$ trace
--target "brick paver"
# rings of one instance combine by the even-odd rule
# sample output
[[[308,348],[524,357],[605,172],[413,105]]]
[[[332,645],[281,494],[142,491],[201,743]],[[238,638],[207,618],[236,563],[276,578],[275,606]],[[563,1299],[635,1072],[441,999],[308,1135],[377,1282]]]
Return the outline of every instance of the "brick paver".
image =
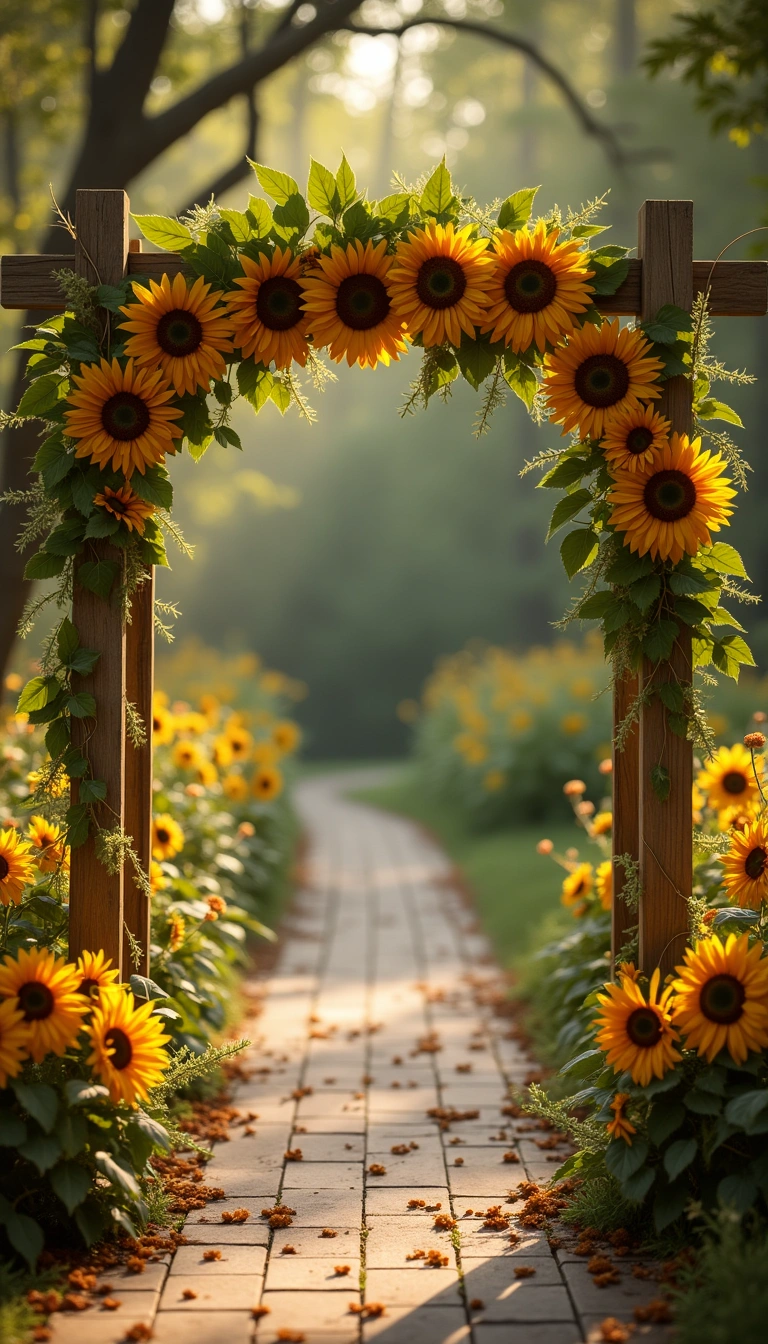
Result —
[[[205,1181],[225,1189],[227,1199],[190,1214],[184,1231],[190,1242],[137,1287],[121,1282],[120,1319],[105,1320],[103,1312],[56,1321],[53,1344],[117,1344],[129,1323],[152,1321],[155,1344],[261,1344],[299,1336],[312,1344],[571,1344],[600,1338],[599,1322],[608,1315],[630,1320],[634,1306],[658,1295],[658,1286],[622,1272],[619,1284],[597,1289],[582,1259],[551,1250],[543,1234],[523,1229],[515,1246],[505,1232],[486,1231],[477,1215],[493,1204],[503,1204],[520,1179],[548,1179],[563,1154],[544,1151],[535,1143],[540,1134],[501,1112],[510,1087],[524,1080],[532,1065],[485,1002],[500,980],[489,946],[455,884],[448,860],[414,825],[345,800],[343,791],[362,775],[311,779],[300,786],[296,799],[309,842],[305,874],[284,935],[279,963],[262,985],[264,997],[234,1104],[258,1118],[232,1126],[230,1141],[217,1144]],[[260,1210],[278,1200],[294,1211],[291,1225],[271,1232]],[[438,1107],[473,1113],[443,1129],[426,1113]],[[223,1224],[221,1213],[248,1208],[247,1223]],[[434,1226],[440,1213],[458,1219],[453,1230]],[[423,1262],[431,1250],[448,1261],[431,1268]],[[639,1336],[650,1342],[662,1336],[642,1326]],[[221,1250],[220,1260],[202,1259],[210,1248]],[[383,1303],[383,1315],[358,1310]],[[517,1276],[520,1265],[536,1272]]]

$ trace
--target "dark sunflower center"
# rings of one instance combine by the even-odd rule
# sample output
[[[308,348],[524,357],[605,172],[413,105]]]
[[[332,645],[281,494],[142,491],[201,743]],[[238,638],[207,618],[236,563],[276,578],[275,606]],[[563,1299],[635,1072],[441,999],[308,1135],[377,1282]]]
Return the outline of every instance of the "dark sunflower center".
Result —
[[[641,1048],[651,1048],[658,1043],[662,1035],[662,1026],[658,1016],[650,1007],[640,1007],[631,1013],[626,1024],[627,1035],[634,1045]]]
[[[99,984],[97,980],[90,978],[84,978],[79,987],[78,992],[89,998],[93,997],[93,991],[99,989]]]
[[[128,503],[116,496],[114,496],[108,500],[108,508],[114,513],[122,516],[128,511]]]
[[[160,719],[156,717],[153,717],[153,731],[158,732],[161,730],[162,724]]]
[[[163,827],[159,827],[156,831],[156,837],[160,844],[167,844],[170,839],[170,835],[167,829]]]
[[[281,276],[273,276],[260,284],[256,299],[256,312],[259,319],[267,329],[277,331],[289,330],[296,325],[303,315],[302,302],[302,289],[295,280]]]
[[[655,473],[647,482],[644,489],[644,499],[646,507],[651,516],[665,522],[673,522],[688,516],[696,502],[696,487],[685,473],[675,470],[665,470]]]
[[[650,429],[645,426],[637,426],[631,430],[627,436],[626,443],[626,448],[629,453],[638,455],[645,452],[649,448],[653,441],[653,435]]]
[[[387,291],[383,283],[378,277],[366,274],[360,274],[346,277],[337,288],[336,309],[340,320],[353,330],[369,330],[383,321],[389,313],[391,304]]]
[[[10,866],[7,860],[4,856],[0,855],[0,881],[3,881],[8,875],[10,870]]]
[[[748,786],[748,781],[744,774],[738,771],[729,771],[722,777],[722,786],[725,791],[734,795],[739,795],[746,791]]]
[[[159,346],[167,354],[179,358],[191,355],[199,348],[203,338],[203,329],[197,317],[192,313],[182,309],[177,309],[164,314],[158,323],[156,330],[156,338]]]
[[[609,407],[615,404],[625,396],[629,387],[629,375],[627,367],[623,361],[616,356],[606,353],[590,356],[579,365],[575,375],[574,384],[576,392],[587,405],[599,408]]]
[[[702,988],[699,1000],[700,1010],[708,1020],[724,1025],[730,1025],[739,1020],[743,1012],[743,1006],[746,996],[743,985],[733,976],[726,974],[713,977]]]
[[[765,870],[768,854],[764,848],[760,847],[755,847],[748,855],[744,864],[744,870],[746,874],[750,879],[755,880],[761,877]]]
[[[119,1070],[127,1068],[131,1061],[133,1052],[130,1040],[126,1033],[121,1028],[112,1028],[105,1035],[105,1045],[113,1051],[109,1060],[113,1067]]]
[[[544,263],[533,258],[519,263],[510,269],[504,283],[504,292],[511,307],[518,312],[527,313],[538,312],[552,302],[557,292],[557,282],[554,272]]]
[[[19,1006],[23,1013],[26,1021],[38,1021],[47,1018],[54,1009],[54,997],[49,987],[37,981],[31,981],[21,986],[18,992]]]
[[[147,405],[141,398],[130,392],[121,391],[110,398],[102,407],[101,418],[104,430],[113,438],[120,441],[130,441],[136,439],[147,430],[150,422],[150,415]]]
[[[467,282],[464,271],[460,264],[451,257],[435,256],[424,262],[419,270],[416,284],[417,294],[424,305],[429,308],[441,310],[452,306],[459,302],[465,293]]]
[[[574,889],[573,894],[575,896],[579,896],[583,893],[585,884],[582,877]]]

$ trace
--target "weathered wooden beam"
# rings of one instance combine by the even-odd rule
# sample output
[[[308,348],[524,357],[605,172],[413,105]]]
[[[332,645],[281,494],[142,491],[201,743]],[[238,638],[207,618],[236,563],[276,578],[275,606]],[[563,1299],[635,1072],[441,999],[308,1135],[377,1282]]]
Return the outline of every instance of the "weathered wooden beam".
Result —
[[[152,749],[154,653],[154,568],[149,567],[147,580],[140,584],[131,598],[131,618],[126,628],[126,698],[136,709],[144,724],[146,742],[141,747],[128,740],[125,749],[125,831],[132,838],[134,851],[147,878],[150,873],[152,820]],[[124,878],[124,918],[125,938],[123,952],[124,975],[134,972],[149,975],[150,900],[137,884],[132,869],[128,866]],[[132,955],[128,933],[141,950],[141,959],[137,964]]]
[[[693,294],[710,287],[710,309],[714,316],[760,316],[768,312],[768,261],[698,261],[693,263]],[[18,254],[0,258],[0,306],[7,309],[58,310],[63,307],[61,290],[52,275],[53,270],[71,268],[75,264],[73,255],[45,256]],[[636,316],[641,310],[642,260],[629,259],[629,271],[625,281],[614,295],[601,297],[597,307],[606,315]],[[172,276],[184,269],[183,255],[155,252],[129,255],[128,274],[145,276],[158,281],[164,272]]]
[[[669,730],[664,704],[656,697],[641,708],[639,740],[639,844],[641,896],[639,910],[639,964],[648,975],[660,965],[663,978],[682,957],[688,930],[688,900],[692,890],[692,743]],[[639,215],[639,252],[643,260],[642,317],[650,317],[668,302],[690,311],[692,300],[693,203],[689,201],[645,201]],[[691,628],[681,624],[670,661],[655,668],[646,658],[640,678],[644,689],[668,680],[687,685],[692,679]],[[692,426],[692,384],[686,377],[668,379],[657,408],[670,419],[673,432],[690,434]],[[659,765],[667,770],[670,784],[668,797],[662,802],[653,789],[651,771]]]
[[[632,708],[638,694],[638,677],[631,672],[616,680],[613,697],[613,822],[612,831],[613,885],[611,945],[614,968],[619,958],[630,928],[637,924],[637,912],[630,909],[621,897],[628,875],[623,865],[615,861],[621,857],[627,857],[636,864],[639,859],[639,731],[637,721],[632,725],[621,751],[617,750],[615,743],[617,730]]]
[[[76,679],[77,687],[90,690],[96,698],[97,720],[72,720],[78,742],[89,758],[93,777],[106,783],[106,801],[97,805],[99,824],[108,829],[124,826],[125,732],[126,675],[125,670],[125,625],[115,583],[112,600],[106,601],[78,583],[76,565],[72,618],[83,646],[101,653],[92,675]],[[74,959],[84,950],[103,951],[122,973],[123,919],[123,872],[109,872],[98,858],[93,836],[71,853],[69,914],[69,959]],[[77,247],[74,262],[75,270],[91,283],[118,284],[124,274],[128,249],[129,208],[127,195],[121,190],[80,191],[76,198]],[[116,561],[122,574],[125,553],[105,540],[90,542],[82,558]],[[73,802],[78,793],[73,787]]]

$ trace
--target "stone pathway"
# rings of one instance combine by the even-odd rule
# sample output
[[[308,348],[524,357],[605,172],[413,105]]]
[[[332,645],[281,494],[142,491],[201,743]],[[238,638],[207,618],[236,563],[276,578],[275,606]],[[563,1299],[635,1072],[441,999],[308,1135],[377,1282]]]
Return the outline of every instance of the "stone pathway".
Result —
[[[624,1262],[619,1285],[596,1287],[582,1257],[550,1249],[542,1232],[522,1230],[514,1246],[507,1231],[486,1229],[477,1214],[496,1204],[515,1217],[506,1195],[521,1179],[547,1181],[563,1155],[542,1150],[529,1126],[501,1113],[511,1085],[522,1083],[532,1067],[488,1003],[499,981],[491,950],[451,880],[450,864],[440,851],[411,824],[345,800],[341,791],[360,775],[320,777],[300,785],[297,802],[310,843],[306,870],[275,971],[270,974],[246,1063],[251,1077],[238,1087],[233,1103],[259,1119],[232,1127],[230,1141],[218,1144],[204,1180],[225,1190],[227,1199],[190,1214],[183,1230],[188,1240],[169,1265],[152,1263],[141,1276],[111,1275],[119,1310],[55,1318],[53,1344],[117,1344],[137,1322],[153,1327],[155,1344],[264,1344],[301,1339],[322,1344],[567,1344],[604,1337],[598,1326],[608,1315],[631,1321],[633,1307],[658,1295],[658,1285],[634,1278]],[[279,1200],[293,1211],[291,1225],[272,1230],[260,1211]],[[444,1130],[427,1113],[438,1108],[474,1114]],[[438,1252],[436,1268],[411,1257],[416,1250]],[[437,1212],[457,1218],[453,1231],[435,1228]],[[249,1209],[248,1221],[223,1223],[221,1214]],[[657,1339],[662,1335],[642,1326],[634,1338]],[[220,1250],[221,1259],[204,1259],[205,1250]],[[383,1316],[369,1313],[375,1302],[385,1305]],[[253,1307],[268,1309],[255,1321]]]

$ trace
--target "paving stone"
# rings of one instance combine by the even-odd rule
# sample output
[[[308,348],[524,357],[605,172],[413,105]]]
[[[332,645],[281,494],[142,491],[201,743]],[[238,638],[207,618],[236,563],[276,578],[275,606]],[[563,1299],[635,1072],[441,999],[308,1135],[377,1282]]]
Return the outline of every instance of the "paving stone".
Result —
[[[229,1245],[221,1244],[218,1248],[221,1252],[221,1260],[205,1260],[203,1248],[194,1245],[180,1246],[175,1255],[171,1269],[171,1275],[184,1274],[193,1278],[200,1275],[264,1274],[266,1251],[263,1246],[253,1245]]]
[[[363,1162],[325,1162],[302,1161],[286,1163],[286,1179],[293,1189],[312,1190],[332,1189],[361,1191],[363,1179]]]
[[[440,1184],[445,1179],[445,1163],[441,1151],[412,1151],[405,1155],[393,1155],[389,1149],[379,1152],[369,1150],[365,1161],[366,1184],[369,1189],[384,1186],[400,1186],[412,1189],[415,1195],[420,1187]],[[385,1166],[385,1175],[371,1175],[369,1169],[371,1165]]]
[[[459,1219],[458,1225],[460,1230],[462,1260],[472,1261],[478,1259],[483,1260],[500,1257],[522,1260],[532,1257],[552,1259],[552,1253],[544,1234],[521,1229],[518,1233],[519,1240],[511,1245],[507,1233],[483,1229],[482,1220]]]
[[[127,1324],[152,1321],[160,1293],[151,1291],[125,1292],[121,1289],[112,1295],[121,1304],[116,1310],[106,1310],[96,1302],[84,1312],[56,1313],[50,1320],[56,1324],[56,1333],[54,1337],[58,1342],[59,1337],[68,1344],[76,1344],[81,1337],[75,1326],[75,1322],[91,1331],[94,1339],[98,1337],[96,1331],[97,1325],[110,1337],[114,1327],[112,1323],[119,1323],[118,1338],[124,1337]]]
[[[107,1284],[114,1285],[116,1297],[128,1292],[136,1292],[151,1293],[159,1291],[165,1280],[170,1262],[170,1256],[165,1256],[161,1262],[146,1261],[144,1272],[136,1274],[123,1267],[118,1267],[105,1272],[97,1278],[97,1289]]]
[[[360,1300],[357,1284],[351,1284],[347,1293],[307,1291],[265,1291],[261,1299],[261,1304],[269,1307],[269,1314],[259,1321],[256,1336],[259,1344],[270,1344],[281,1328],[309,1333],[309,1344],[317,1333],[323,1335],[325,1344],[329,1344],[325,1337],[330,1334],[342,1344],[357,1339],[359,1335],[358,1317],[349,1311],[350,1303],[358,1304]]]
[[[525,1279],[512,1281],[505,1290],[494,1298],[486,1300],[483,1309],[473,1312],[473,1319],[480,1321],[511,1323],[572,1322],[574,1318],[573,1308],[565,1287],[538,1285],[535,1279]],[[475,1296],[475,1292],[469,1291],[469,1301]]]
[[[188,1311],[163,1311],[156,1319],[154,1327],[153,1344],[250,1344],[253,1334],[253,1320],[251,1312],[232,1311],[201,1311],[197,1316]]]
[[[390,1307],[382,1317],[363,1321],[363,1343],[380,1338],[384,1344],[469,1344],[470,1332],[463,1309],[452,1304],[443,1306],[428,1305],[414,1309],[407,1307]]]
[[[160,1301],[160,1316],[165,1310],[190,1311],[225,1310],[229,1311],[250,1310],[258,1300],[261,1292],[263,1280],[261,1276],[256,1274],[211,1273],[203,1278],[196,1269],[187,1276],[181,1274],[169,1276]],[[183,1294],[184,1289],[193,1289],[197,1294],[196,1299],[184,1299]]]
[[[349,1093],[337,1093],[326,1090],[322,1093],[314,1093],[301,1099],[297,1106],[297,1123],[304,1124],[309,1117],[328,1116],[338,1117],[342,1122],[347,1117],[365,1114],[365,1103],[363,1099],[357,1099]],[[338,1128],[343,1129],[343,1122]]]
[[[185,1223],[184,1228],[184,1236],[190,1244],[198,1246],[218,1246],[222,1247],[243,1246],[267,1246],[269,1242],[270,1230],[265,1220],[249,1221],[244,1224],[225,1225],[220,1223],[208,1225]]]
[[[444,1186],[421,1187],[412,1196],[408,1190],[397,1187],[375,1186],[369,1182],[366,1191],[366,1215],[374,1216],[383,1215],[404,1215],[409,1213],[407,1201],[411,1198],[423,1199],[427,1206],[441,1205],[439,1211],[451,1213],[448,1188]],[[424,1214],[425,1208],[414,1212]]]
[[[550,1324],[473,1323],[473,1336],[476,1344],[581,1344],[584,1338],[581,1330],[575,1323],[570,1324],[561,1321]],[[477,1314],[473,1312],[473,1322]],[[644,1336],[642,1344],[646,1344]]]
[[[273,1193],[261,1193],[249,1196],[247,1200],[241,1200],[234,1198],[211,1201],[202,1209],[191,1210],[186,1217],[185,1230],[191,1225],[199,1224],[222,1225],[222,1214],[226,1212],[230,1213],[240,1208],[246,1207],[250,1212],[251,1222],[259,1216],[262,1207],[266,1207],[274,1204],[278,1187],[276,1182]]]
[[[360,1227],[331,1227],[338,1234],[334,1237],[323,1237],[321,1227],[296,1227],[295,1225],[287,1228],[274,1230],[271,1254],[273,1260],[280,1255],[283,1244],[293,1245],[299,1255],[316,1258],[320,1257],[342,1263],[350,1263],[350,1257],[360,1257],[361,1236]]]
[[[454,1155],[447,1157],[448,1177],[453,1195],[459,1198],[465,1194],[482,1195],[490,1201],[505,1199],[510,1189],[514,1188],[522,1177],[522,1173],[517,1166],[504,1163],[502,1153],[494,1153],[485,1148],[477,1149],[462,1146]],[[455,1166],[456,1158],[460,1158],[460,1166]]]
[[[376,1268],[366,1271],[366,1300],[380,1302],[388,1306],[422,1306],[428,1303],[444,1305],[458,1304],[460,1300],[458,1272],[454,1264],[444,1268],[408,1267],[401,1269]]]
[[[357,1255],[339,1255],[335,1258],[321,1257],[300,1254],[292,1255],[273,1254],[270,1259],[266,1277],[266,1290],[288,1290],[293,1291],[318,1290],[343,1292],[349,1295],[350,1290],[356,1291],[359,1284],[360,1262],[358,1241]],[[350,1266],[348,1275],[336,1275],[333,1268],[336,1263]]]
[[[301,1144],[299,1128],[304,1128],[309,1135],[322,1134],[338,1135],[346,1137],[363,1134],[366,1129],[366,1119],[364,1110],[353,1113],[345,1113],[343,1117],[338,1117],[333,1115],[311,1116],[302,1115],[297,1118],[296,1125],[293,1131],[293,1137]]]
[[[434,1227],[434,1217],[421,1217],[408,1218],[388,1217],[371,1219],[365,1243],[366,1268],[406,1268],[409,1263],[405,1258],[417,1249],[425,1250],[438,1249],[443,1254],[449,1255],[449,1264],[454,1265],[455,1254],[449,1231],[436,1231]]]
[[[343,1162],[362,1161],[365,1155],[365,1143],[363,1135],[352,1135],[345,1133],[308,1134],[294,1133],[290,1140],[290,1148],[301,1148],[304,1162]]]
[[[57,1313],[51,1317],[49,1327],[52,1331],[52,1344],[124,1344],[127,1326],[135,1324],[150,1324],[151,1312],[143,1314],[138,1310],[127,1316],[121,1314],[117,1320],[114,1313],[100,1309],[85,1313]]]
[[[343,1189],[323,1189],[312,1191],[284,1187],[282,1194],[283,1202],[296,1210],[294,1225],[307,1227],[342,1226],[361,1223],[363,1207],[361,1190]],[[292,1168],[299,1164],[291,1164]]]
[[[622,1271],[620,1261],[615,1262],[620,1275],[620,1282],[601,1288],[594,1284],[592,1276],[587,1269],[586,1262],[580,1264],[566,1263],[561,1267],[563,1276],[572,1294],[577,1309],[582,1315],[596,1314],[602,1310],[603,1315],[615,1315],[621,1317],[622,1313],[631,1315],[634,1305],[645,1303],[659,1296],[659,1284],[649,1280],[640,1280],[632,1276],[631,1271]]]
[[[655,1326],[643,1325],[636,1327],[636,1332],[631,1337],[633,1344],[672,1344],[675,1338],[675,1331],[673,1326]],[[634,1324],[631,1313],[626,1312],[621,1316],[609,1310],[608,1312],[599,1316],[586,1315],[583,1319],[583,1324],[587,1339],[589,1344],[603,1344],[604,1336],[600,1327],[606,1315],[614,1315],[625,1324]],[[734,1344],[738,1344],[740,1336],[737,1321],[735,1325]]]
[[[484,1261],[461,1258],[469,1298],[479,1297],[489,1304],[492,1300],[503,1299],[507,1296],[510,1287],[521,1282],[539,1287],[560,1286],[562,1282],[561,1273],[553,1257],[520,1255],[505,1257],[490,1257]],[[518,1268],[530,1268],[535,1270],[535,1275],[521,1279],[515,1275]]]

